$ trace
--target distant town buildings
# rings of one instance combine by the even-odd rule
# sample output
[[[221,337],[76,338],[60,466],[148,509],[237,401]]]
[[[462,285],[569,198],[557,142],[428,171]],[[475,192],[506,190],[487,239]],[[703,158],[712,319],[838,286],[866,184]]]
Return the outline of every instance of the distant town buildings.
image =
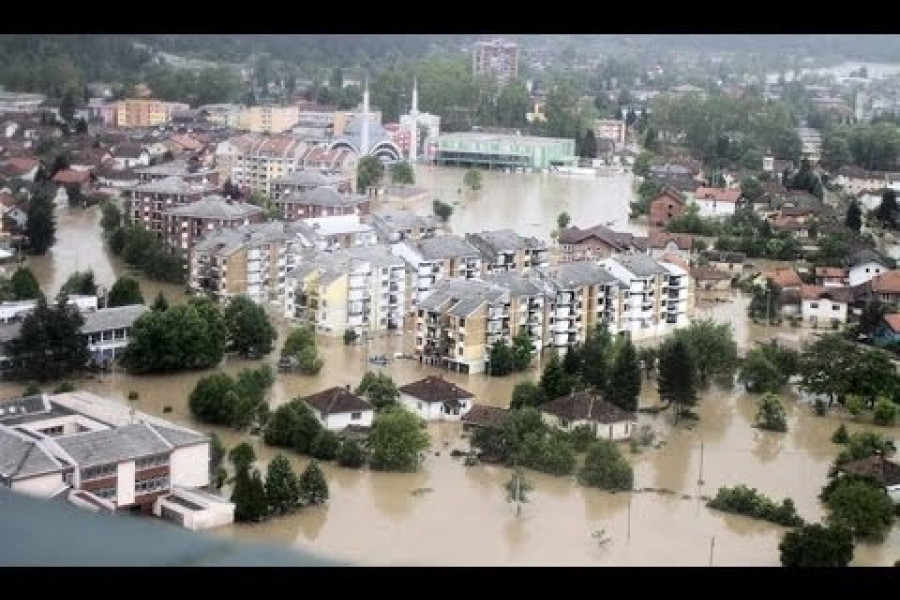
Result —
[[[476,42],[472,51],[473,67],[474,76],[494,75],[501,84],[518,78],[519,46],[514,42],[502,39]]]
[[[0,90],[0,113],[13,112],[29,113],[38,112],[41,106],[46,100],[46,96],[40,94],[11,92]]]
[[[508,170],[545,170],[552,166],[569,165],[575,163],[575,140],[570,139],[464,132],[440,134],[436,141],[437,147],[434,159],[434,164]]]
[[[130,98],[115,102],[115,127],[131,128],[154,127],[164,125],[170,121],[173,111],[186,110],[190,108],[188,104],[171,102],[142,98]]]
[[[247,131],[253,133],[281,134],[290,131],[299,121],[299,114],[297,106],[277,106],[265,105],[244,108],[238,116],[236,129]]]

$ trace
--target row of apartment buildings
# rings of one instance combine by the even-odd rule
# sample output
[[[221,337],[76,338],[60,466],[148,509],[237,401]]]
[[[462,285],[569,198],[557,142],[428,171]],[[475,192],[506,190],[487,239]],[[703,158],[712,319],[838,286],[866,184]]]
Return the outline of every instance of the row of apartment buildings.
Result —
[[[338,148],[330,150],[325,147],[290,136],[265,136],[246,134],[218,143],[215,153],[216,166],[223,181],[229,179],[237,186],[262,192],[268,195],[272,193],[275,182],[303,170],[313,170],[330,174],[338,180],[338,185],[355,187],[355,175],[357,156],[347,148]]]
[[[598,324],[605,324],[613,334],[630,336],[635,339],[661,336],[688,324],[693,305],[692,288],[687,271],[678,265],[656,260],[646,255],[632,255],[605,259],[596,263],[584,262],[537,268],[528,276],[510,273],[486,275],[483,279],[451,278],[438,283],[417,307],[415,330],[415,352],[420,361],[462,372],[477,373],[486,370],[491,346],[499,339],[508,343],[519,331],[526,330],[532,339],[534,351],[548,347],[563,351],[574,344],[584,342],[589,331]]]

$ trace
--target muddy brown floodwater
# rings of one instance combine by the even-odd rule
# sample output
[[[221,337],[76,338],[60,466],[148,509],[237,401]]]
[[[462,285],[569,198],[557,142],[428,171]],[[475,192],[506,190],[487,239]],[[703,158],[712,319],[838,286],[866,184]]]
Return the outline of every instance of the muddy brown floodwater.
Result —
[[[704,393],[698,411],[701,419],[692,430],[672,426],[669,415],[640,415],[639,423],[652,425],[663,444],[631,455],[626,445],[622,450],[635,467],[635,489],[665,489],[671,493],[641,492],[612,494],[579,486],[573,479],[528,472],[535,488],[520,518],[505,498],[504,483],[509,477],[508,469],[492,466],[465,467],[450,455],[450,449],[467,447],[458,424],[430,424],[432,448],[418,473],[390,474],[345,469],[330,463],[323,466],[331,490],[329,503],[257,525],[234,525],[214,530],[214,535],[293,546],[357,564],[480,565],[652,565],[697,566],[716,565],[777,565],[781,526],[708,510],[698,496],[711,495],[722,485],[746,484],[775,499],[792,498],[804,519],[816,521],[824,516],[817,497],[838,449],[829,438],[842,419],[835,415],[816,417],[807,401],[793,394],[783,395],[790,428],[786,434],[763,432],[752,427],[757,399],[741,391],[714,388]],[[590,179],[526,174],[485,174],[482,192],[455,194],[464,174],[458,169],[418,169],[419,182],[444,200],[462,199],[450,222],[456,233],[508,226],[524,234],[547,236],[559,211],[566,210],[579,225],[625,219],[630,184],[628,177]],[[60,241],[47,256],[30,261],[46,290],[56,291],[71,271],[90,267],[107,286],[125,269],[108,257],[99,237],[99,211],[60,209]],[[186,400],[196,381],[209,372],[159,376],[134,377],[123,373],[106,374],[79,382],[86,389],[124,401],[130,390],[139,392],[139,409],[205,431],[216,431],[229,447],[248,437],[193,421]],[[279,375],[270,396],[273,408],[294,397],[335,385],[356,384],[367,367],[364,346],[345,347],[340,339],[319,338],[325,366],[318,376]],[[732,324],[740,347],[777,335],[798,339],[808,333],[790,328],[767,328],[746,322],[747,297],[736,292],[731,302],[707,303],[697,314]],[[446,377],[474,393],[479,403],[507,406],[514,383],[539,377],[537,368],[508,378],[443,373]],[[900,538],[896,527],[882,544],[857,544],[854,565],[891,565],[900,555]],[[401,358],[382,368],[400,385],[439,371]],[[389,354],[411,351],[409,336],[375,338],[368,351]],[[169,298],[181,298],[179,289],[142,282],[145,298],[164,288]],[[250,438],[263,469],[274,453],[257,438]],[[656,404],[655,380],[645,381],[641,403]],[[260,363],[229,359],[219,368],[229,373]],[[900,429],[850,423],[851,431],[871,427],[896,438]],[[0,386],[0,394],[13,395],[22,387],[7,383]],[[288,453],[296,469],[303,469],[307,459]],[[601,531],[610,541],[602,546],[594,536]],[[287,326],[279,324],[282,341]],[[277,351],[265,360],[274,363]]]

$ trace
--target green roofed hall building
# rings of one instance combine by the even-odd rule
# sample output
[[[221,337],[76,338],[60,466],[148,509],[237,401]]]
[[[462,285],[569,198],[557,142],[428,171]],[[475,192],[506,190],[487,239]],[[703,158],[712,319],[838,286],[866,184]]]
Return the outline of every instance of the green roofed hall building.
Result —
[[[468,132],[447,133],[438,136],[434,162],[438,165],[473,167],[492,169],[504,169],[543,170],[555,166],[570,165],[576,163],[574,139]]]

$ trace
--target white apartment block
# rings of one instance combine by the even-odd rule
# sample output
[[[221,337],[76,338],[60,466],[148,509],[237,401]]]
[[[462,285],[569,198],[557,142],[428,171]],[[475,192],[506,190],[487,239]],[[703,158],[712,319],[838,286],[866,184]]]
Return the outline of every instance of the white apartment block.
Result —
[[[295,258],[296,267],[287,274],[287,292],[284,297],[284,314],[286,318],[312,324],[319,332],[329,335],[342,335],[348,328],[359,334],[401,329],[406,311],[406,268],[402,259],[393,254],[385,246],[365,246],[327,252],[319,250],[306,250],[298,253]]]
[[[630,255],[605,259],[599,263],[624,284],[620,301],[621,311],[615,323],[617,332],[625,332],[634,339],[640,339],[663,336],[677,329],[688,325],[692,308],[691,287],[688,273],[677,265],[657,261],[646,255]]]
[[[546,244],[537,238],[522,236],[509,229],[504,230],[484,231],[480,233],[466,234],[465,239],[482,253],[484,273],[500,273],[511,272],[521,274],[526,274],[537,268],[546,267],[549,263],[549,250]]]
[[[403,242],[391,246],[391,251],[406,261],[411,273],[409,304],[415,305],[427,296],[429,292],[436,283],[446,278],[457,277],[468,279],[480,278],[482,271],[482,258],[479,250],[459,236],[443,236],[423,239],[417,243]]]

